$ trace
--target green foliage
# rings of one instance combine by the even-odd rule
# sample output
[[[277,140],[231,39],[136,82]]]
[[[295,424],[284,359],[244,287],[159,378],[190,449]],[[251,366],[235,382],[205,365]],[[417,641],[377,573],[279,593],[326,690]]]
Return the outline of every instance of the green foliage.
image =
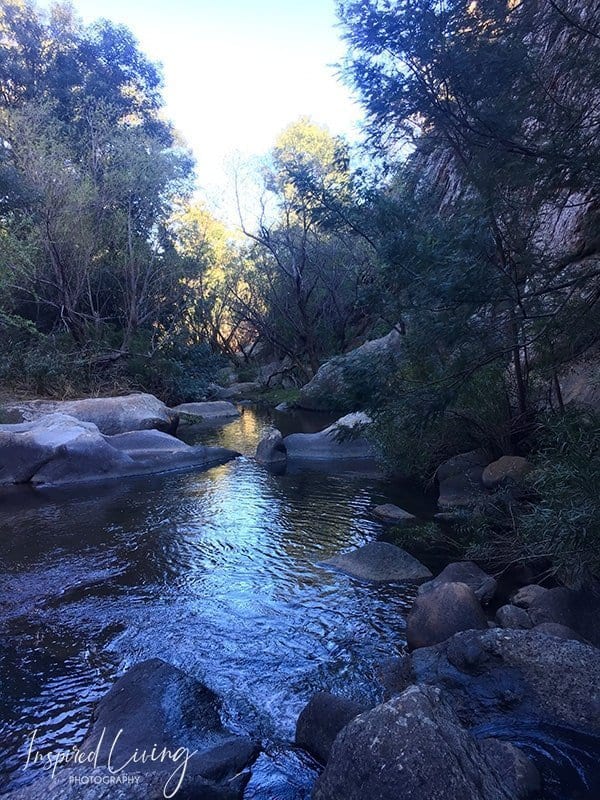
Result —
[[[149,356],[147,343],[136,342],[136,348],[139,354],[131,357],[127,360],[126,369],[127,378],[133,384],[159,397],[168,404],[175,405],[184,402],[195,401],[205,396],[208,385],[213,382],[216,374],[224,363],[223,359],[212,352],[206,344],[191,345],[182,338],[173,342]]]
[[[574,588],[580,588],[600,576],[600,499],[598,493],[600,477],[600,420],[596,415],[571,413],[563,416],[548,418],[538,431],[540,451],[532,457],[535,469],[528,477],[529,496],[515,497],[514,491],[502,490],[462,528],[472,542],[466,555],[495,564],[498,569],[514,562],[533,562],[553,573],[565,584]]]
[[[600,418],[592,415],[568,415],[552,421],[551,426],[543,431],[540,454],[536,458],[537,469],[532,478],[532,487],[540,499],[528,511],[520,516],[518,526],[520,535],[528,552],[547,556],[561,579],[569,585],[577,587],[588,581],[592,575],[600,576],[600,496],[598,490],[600,482]]]

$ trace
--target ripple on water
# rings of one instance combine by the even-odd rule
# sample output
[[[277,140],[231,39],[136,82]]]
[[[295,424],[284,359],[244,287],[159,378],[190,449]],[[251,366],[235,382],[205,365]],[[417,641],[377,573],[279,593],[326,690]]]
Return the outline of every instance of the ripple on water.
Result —
[[[414,596],[414,586],[364,584],[319,565],[326,557],[375,538],[383,529],[368,513],[374,502],[397,502],[415,513],[429,509],[427,499],[409,489],[396,492],[377,474],[296,470],[276,477],[247,456],[203,473],[181,473],[61,490],[7,492],[0,516],[4,558],[0,572],[3,618],[0,671],[0,771],[13,781],[22,771],[25,743],[35,727],[43,747],[67,747],[82,740],[94,705],[116,676],[138,661],[157,656],[197,676],[224,698],[224,715],[231,728],[261,738],[267,750],[259,759],[246,795],[254,800],[300,800],[308,797],[315,774],[315,762],[282,742],[292,740],[297,714],[315,691],[328,690],[360,699],[379,699],[373,668],[380,659],[401,652],[405,642],[405,616]],[[187,433],[204,441],[252,453],[268,419],[246,410],[241,418],[221,429]]]

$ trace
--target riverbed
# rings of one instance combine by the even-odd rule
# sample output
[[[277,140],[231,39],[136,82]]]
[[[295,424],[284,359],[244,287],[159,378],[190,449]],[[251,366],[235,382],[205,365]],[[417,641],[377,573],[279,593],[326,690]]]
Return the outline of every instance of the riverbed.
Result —
[[[0,765],[3,788],[31,779],[31,770],[24,771],[27,738],[36,728],[38,749],[68,747],[81,739],[89,723],[94,703],[130,665],[157,656],[200,678],[223,698],[225,722],[231,728],[260,739],[267,752],[258,761],[246,797],[298,800],[308,796],[316,768],[308,757],[290,748],[298,713],[316,690],[329,690],[359,699],[377,700],[379,691],[374,671],[377,661],[403,651],[406,613],[414,597],[415,587],[365,584],[320,565],[322,559],[380,536],[384,527],[370,515],[373,504],[395,501],[417,514],[430,512],[432,502],[412,487],[392,487],[374,467],[299,469],[275,476],[251,457],[271,414],[246,408],[239,419],[223,427],[182,429],[182,439],[235,448],[242,458],[205,472],[189,472],[51,490],[20,487],[2,492],[0,511],[2,546],[2,624],[0,682]],[[280,416],[276,421],[285,432],[318,430],[328,425],[329,418],[307,414]]]
[[[321,565],[324,559],[382,536],[386,530],[370,513],[375,504],[392,502],[425,519],[435,511],[435,500],[414,485],[389,481],[375,465],[341,464],[303,465],[275,475],[252,458],[265,427],[273,422],[285,433],[321,430],[333,420],[320,414],[275,414],[245,407],[240,418],[221,427],[183,427],[179,435],[188,442],[222,446],[240,451],[241,458],[204,472],[193,471],[51,489],[24,486],[0,490],[0,792],[33,779],[32,768],[25,770],[27,743],[34,729],[39,752],[66,749],[83,740],[96,702],[131,665],[157,656],[202,680],[222,698],[225,725],[260,741],[263,749],[245,793],[245,800],[308,800],[318,769],[310,757],[292,746],[297,715],[315,692],[324,690],[373,703],[382,697],[375,670],[382,660],[405,651],[405,618],[416,593],[416,586],[399,584],[375,585],[361,582]],[[477,735],[494,735],[516,742],[532,755],[545,774],[545,800],[595,800],[600,794],[600,740],[575,732],[542,728],[534,720],[516,729],[500,720]]]

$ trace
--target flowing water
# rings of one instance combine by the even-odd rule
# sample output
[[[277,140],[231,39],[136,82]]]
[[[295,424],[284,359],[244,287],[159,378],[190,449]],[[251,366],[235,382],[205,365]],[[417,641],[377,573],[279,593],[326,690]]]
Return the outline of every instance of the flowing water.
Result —
[[[298,469],[276,476],[250,458],[269,417],[246,408],[241,418],[219,429],[188,429],[186,439],[238,449],[243,457],[205,472],[178,473],[53,490],[5,489],[0,498],[1,565],[0,570],[0,787],[7,788],[32,776],[23,770],[27,739],[36,728],[38,750],[66,748],[82,740],[95,702],[131,664],[157,656],[200,678],[223,698],[226,725],[261,740],[265,750],[256,765],[245,796],[254,800],[298,800],[308,798],[316,772],[312,760],[290,746],[298,713],[314,692],[322,689],[373,702],[380,696],[374,669],[379,660],[404,651],[405,615],[415,594],[415,587],[389,584],[379,587],[354,580],[319,564],[326,557],[376,538],[383,529],[369,514],[373,503],[396,502],[414,513],[428,514],[432,503],[412,487],[392,487],[374,470]],[[327,419],[305,416],[277,418],[280,428],[309,431],[325,427]]]

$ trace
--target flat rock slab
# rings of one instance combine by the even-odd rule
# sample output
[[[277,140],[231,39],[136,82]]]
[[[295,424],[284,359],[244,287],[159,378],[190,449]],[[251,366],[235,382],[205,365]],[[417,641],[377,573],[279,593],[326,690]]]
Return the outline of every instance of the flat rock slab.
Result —
[[[7,422],[17,423],[37,420],[52,414],[59,413],[67,415],[82,422],[88,422],[96,425],[99,431],[107,436],[130,431],[155,429],[174,434],[177,427],[178,416],[154,395],[143,393],[137,393],[124,396],[96,398],[88,398],[70,401],[33,400],[5,405],[2,409]]]
[[[38,485],[54,485],[119,478],[186,469],[203,469],[227,462],[238,455],[231,450],[201,446],[189,446],[172,436],[156,430],[143,430],[109,436],[103,435],[95,424],[81,421],[63,414],[51,414],[34,421],[0,426],[0,484],[27,483]]]
[[[205,402],[197,402],[180,404],[171,410],[179,416],[180,424],[191,424],[233,419],[239,417],[240,413],[233,403],[226,401],[209,401]]]
[[[385,504],[374,507],[373,514],[383,521],[397,524],[408,523],[415,521],[416,517],[398,506],[391,504]]]
[[[354,577],[364,580],[376,582],[421,582],[432,577],[431,571],[410,554],[398,547],[388,543],[376,541],[367,544],[348,553],[338,555],[326,560],[322,563],[336,568]]]
[[[357,412],[343,417],[322,431],[315,433],[299,433],[286,436],[283,441],[289,460],[320,460],[324,461],[335,460],[374,460],[376,454],[371,444],[362,434],[363,429],[370,424],[371,420],[365,413]]]

